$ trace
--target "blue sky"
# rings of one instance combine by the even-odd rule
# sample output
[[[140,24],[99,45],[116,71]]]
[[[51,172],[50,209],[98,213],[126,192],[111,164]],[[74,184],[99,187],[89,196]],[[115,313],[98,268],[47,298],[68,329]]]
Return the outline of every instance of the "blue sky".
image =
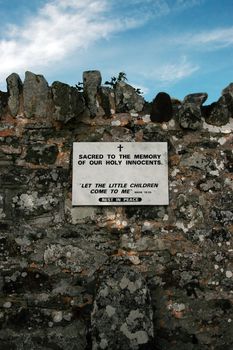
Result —
[[[174,97],[183,99],[186,94],[194,92],[206,92],[210,95],[206,103],[211,103],[219,97],[223,88],[233,81],[233,0],[76,0],[0,0],[0,15],[1,21],[0,44],[0,89],[6,90],[5,78],[12,72],[18,72],[23,81],[25,71],[29,70],[37,74],[43,74],[50,84],[56,79],[73,85],[82,80],[82,74],[84,70],[97,69],[101,71],[104,82],[122,71],[126,73],[130,84],[141,88],[146,99],[150,100],[160,91],[165,91]]]

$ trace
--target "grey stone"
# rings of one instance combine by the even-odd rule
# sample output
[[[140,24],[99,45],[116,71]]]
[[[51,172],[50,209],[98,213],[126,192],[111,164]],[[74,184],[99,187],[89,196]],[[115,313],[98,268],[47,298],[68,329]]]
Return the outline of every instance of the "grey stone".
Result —
[[[233,112],[233,83],[230,83],[227,87],[223,89],[222,94],[223,98],[224,96],[224,101],[227,106],[229,111],[232,114],[229,116],[232,116]]]
[[[226,161],[225,164],[226,168],[229,172],[233,172],[233,152],[230,150],[226,150],[225,153],[226,157]]]
[[[210,164],[210,161],[203,155],[197,152],[195,152],[190,156],[191,155],[186,155],[181,161],[181,166],[190,167],[191,167],[205,171]]]
[[[208,98],[208,94],[206,93],[192,93],[194,94],[190,94],[186,96],[185,97],[183,102],[184,104],[189,103],[193,103],[200,107],[207,99]]]
[[[50,144],[52,145],[43,144],[37,143],[39,144],[35,144],[29,145],[27,151],[25,159],[28,162],[36,164],[53,164],[56,160],[58,153],[58,149],[57,145]]]
[[[116,110],[115,103],[115,95],[113,89],[112,89],[108,87],[101,87],[100,93],[101,105],[105,113],[105,116],[108,117],[115,113],[115,108]]]
[[[25,329],[21,329],[20,332],[16,329],[10,330],[4,330],[0,335],[0,340],[1,350],[46,350],[53,349],[59,350],[63,349],[70,350],[85,350],[87,347],[86,333],[87,331],[86,326],[83,320],[75,320],[71,323],[65,322],[61,325],[52,322],[48,322],[48,318],[52,320],[51,313],[47,308],[45,311],[39,315],[44,320],[43,325],[46,329],[41,329],[41,321],[40,323],[40,327],[35,328],[30,326],[30,332]],[[32,314],[29,309],[24,309],[21,307],[14,324],[17,326],[22,323],[29,323],[28,319],[33,323],[38,323],[38,318],[38,313]],[[13,318],[11,318],[13,323]]]
[[[83,96],[83,94],[79,92],[75,87],[71,87],[67,84],[58,81],[54,81],[52,85],[53,100],[55,107],[54,117],[55,119],[66,123],[70,120],[79,116],[85,109],[85,102]]]
[[[62,244],[52,244],[48,245],[44,252],[44,262],[48,265],[55,265],[61,269],[68,269],[75,273],[82,272],[85,268],[85,273],[91,276],[104,264],[107,259],[107,255],[97,249],[94,244],[80,239],[74,246],[75,241],[68,241],[68,239],[64,242],[63,240]]]
[[[70,222],[75,225],[75,224],[82,223],[88,220],[93,220],[95,217],[97,211],[96,207],[76,207],[72,206],[72,204],[70,200],[66,200],[65,207],[65,211],[68,217]]]
[[[98,70],[94,70],[92,71],[87,71],[83,72],[83,80],[84,96],[88,107],[90,112],[91,117],[95,117],[97,114],[98,110],[97,99],[97,95],[99,91],[101,85],[102,77],[101,79],[101,74]]]
[[[2,116],[7,105],[8,97],[8,93],[0,91],[0,117]]]
[[[200,107],[193,103],[185,103],[187,104],[183,104],[178,113],[178,117],[179,123],[182,128],[187,129],[196,130],[201,128],[202,124],[201,116],[201,111]]]
[[[21,94],[23,89],[23,85],[21,80],[18,74],[14,73],[11,74],[11,75],[7,77],[6,82],[7,80],[7,89],[9,94],[8,105],[10,112],[12,116],[16,116],[17,115],[19,111],[20,101],[20,96]]]
[[[52,193],[45,194],[43,193],[39,193],[35,191],[28,192],[19,194],[12,198],[12,205],[17,213],[23,217],[24,216],[37,216],[44,213],[52,211],[53,209],[58,207],[59,201],[59,199]]]
[[[226,102],[226,100],[224,96],[222,96],[218,101],[212,104],[206,108],[204,108],[204,116],[207,123],[213,125],[217,126],[221,126],[227,124],[229,121],[230,116],[229,107]]]
[[[210,179],[210,180],[205,181],[207,182],[202,182],[200,185],[200,189],[205,192],[210,191],[210,190],[213,191],[217,191],[221,189],[221,185],[218,181],[214,179]]]
[[[153,335],[154,337],[152,318],[153,320],[153,312],[150,303],[150,293],[145,281],[140,273],[128,267],[119,264],[114,260],[102,277],[96,296],[94,303],[94,307],[91,318],[92,336],[92,350],[103,349],[114,349],[116,350],[139,349],[143,346],[144,349],[152,349]]]
[[[167,93],[163,92],[159,92],[156,96],[152,103],[152,108],[151,112],[150,117],[153,122],[165,122],[169,121],[172,117],[173,111],[172,102],[170,97]]]
[[[232,117],[233,113],[233,83],[231,83],[222,91],[222,95],[217,102],[215,102],[208,106],[203,110],[206,122],[213,125],[217,126],[221,126],[227,124],[229,121],[230,117]]]
[[[124,112],[131,111],[140,112],[144,109],[143,108],[145,102],[143,97],[137,93],[133,87],[126,83],[122,81],[120,81],[116,83],[115,91],[116,109],[117,112]]]
[[[23,88],[24,108],[25,114],[27,118],[31,118],[36,117],[46,118],[48,109],[49,97],[49,87],[47,82],[42,75],[37,75],[31,72],[27,71],[25,74],[25,79]]]
[[[8,93],[2,95],[3,116],[0,121],[0,291],[0,349],[33,350],[57,349],[78,350],[99,348],[114,349],[141,349],[179,350],[232,349],[233,339],[232,297],[232,235],[233,213],[231,176],[233,165],[230,123],[223,128],[211,128],[195,131],[180,128],[177,119],[168,124],[148,123],[149,116],[144,118],[145,109],[140,113],[126,113],[114,116],[113,122],[98,117],[92,121],[84,114],[68,123],[56,122],[51,118],[25,119],[21,116],[21,106],[16,119],[9,116]],[[80,142],[84,141],[121,142],[169,142],[169,191],[170,202],[168,206],[148,207],[138,206],[72,207],[72,164],[70,160],[73,140]],[[223,103],[229,114],[232,84],[225,89],[218,108]],[[173,107],[177,114],[181,106],[179,101],[173,100]],[[100,89],[97,95],[98,102],[103,106]],[[106,102],[115,87],[106,91]],[[201,106],[189,100],[183,104]],[[48,116],[53,117],[54,109]],[[155,337],[153,342],[153,326]]]

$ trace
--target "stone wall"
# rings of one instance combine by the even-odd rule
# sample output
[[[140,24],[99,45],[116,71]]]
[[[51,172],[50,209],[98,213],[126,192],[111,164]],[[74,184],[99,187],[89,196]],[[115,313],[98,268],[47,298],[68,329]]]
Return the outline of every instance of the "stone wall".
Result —
[[[161,94],[150,105],[125,81],[119,81],[111,87],[101,86],[101,75],[98,71],[84,72],[82,90],[56,81],[50,87],[43,76],[27,72],[23,84],[16,73],[7,78],[8,93],[0,92],[0,264],[1,268],[0,287],[0,348],[10,350],[28,349],[43,350],[133,349],[178,350],[204,349],[229,350],[233,348],[233,228],[232,173],[233,165],[232,142],[233,83],[226,88],[217,102],[209,106],[202,106],[208,95],[202,93],[189,95],[181,102]],[[72,155],[72,143],[81,141],[143,142],[167,141],[169,146],[169,188],[170,204],[166,206],[84,207],[73,207],[71,203]]]

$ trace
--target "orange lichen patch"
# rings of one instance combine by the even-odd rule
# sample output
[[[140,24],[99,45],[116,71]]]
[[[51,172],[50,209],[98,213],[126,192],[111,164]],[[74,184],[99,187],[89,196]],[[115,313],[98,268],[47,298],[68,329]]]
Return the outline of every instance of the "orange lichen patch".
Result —
[[[28,266],[32,269],[38,269],[39,268],[38,264],[37,264],[34,262],[33,262]]]
[[[53,123],[52,124],[56,131],[61,130],[64,126],[65,125],[61,122],[57,121],[53,121]]]
[[[176,241],[181,242],[179,241],[184,241],[182,242],[186,241],[186,239],[182,234],[178,234],[174,235],[174,233],[172,234],[168,234],[170,233],[166,234],[163,237],[165,240],[173,242]]]
[[[16,119],[9,114],[6,114],[2,119],[1,121],[6,125],[12,126],[16,125],[17,121]]]
[[[70,199],[71,201],[72,197],[72,192],[69,192],[67,195],[68,199]]]
[[[93,297],[89,295],[85,295],[85,299],[86,301],[85,302],[78,305],[78,307],[82,308],[86,306],[87,305],[89,305],[93,303]]]
[[[21,154],[22,150],[19,146],[19,148],[15,148],[11,146],[1,146],[0,149],[3,153],[8,154]]]
[[[233,174],[231,173],[225,173],[224,175],[228,180],[233,181]]]
[[[174,291],[173,291],[170,289],[166,290],[164,290],[165,295],[169,298],[170,298],[174,295]],[[170,299],[167,303],[167,305],[170,305],[172,302]]]
[[[167,224],[169,225],[165,225],[164,228],[164,229],[168,231],[172,231],[173,232],[176,227],[177,226],[175,226],[171,224]]]
[[[59,153],[56,160],[55,165],[58,166],[65,167],[65,168],[69,167],[70,159],[70,153],[69,151],[67,152],[59,152]]]
[[[136,256],[138,255],[137,252],[133,251],[127,251],[122,249],[118,249],[118,251],[112,255],[115,256]]]
[[[3,129],[5,130],[0,130],[0,137],[6,137],[14,135],[14,130],[12,129]]]
[[[41,169],[47,169],[52,168],[51,166],[43,165],[39,165],[31,163],[26,162],[22,159],[18,159],[20,160],[16,160],[16,165],[21,166],[23,166],[30,169],[36,169],[34,170]]]
[[[142,273],[147,273],[148,271],[148,266],[145,264],[142,264],[134,266],[137,268],[138,272],[139,271]]]
[[[111,125],[116,126],[124,126],[129,124],[129,123],[132,119],[130,115],[131,114],[125,113],[120,113],[118,114],[113,116],[113,118],[111,120]]]
[[[161,228],[163,225],[164,224],[160,221],[154,221],[153,226],[153,228]]]
[[[134,236],[136,240],[141,238],[141,226],[137,225],[134,225],[133,229],[134,227]]]
[[[137,125],[143,125],[148,124],[142,119],[138,119],[136,120],[135,120],[134,124]]]
[[[159,324],[160,328],[165,328],[166,324],[165,324],[164,320],[159,320]]]
[[[65,273],[71,273],[71,270],[69,269],[62,269],[62,272]]]
[[[71,305],[70,304],[72,300],[72,297],[66,296],[62,296],[62,302],[65,304]]]
[[[142,142],[143,140],[143,131],[141,130],[135,133],[135,141],[138,142]]]
[[[87,276],[89,274],[89,270],[87,269],[82,269],[81,273],[79,274],[82,276]]]
[[[141,257],[146,256],[153,256],[154,254],[154,252],[150,251],[143,251],[141,252],[142,251],[138,252],[139,257],[143,256]]]
[[[198,247],[187,240],[183,240],[179,241],[180,240],[173,239],[173,241],[166,238],[163,239],[165,245],[169,250],[171,254],[171,255],[175,255],[178,253],[182,252],[182,253],[186,252],[190,252],[194,253],[199,251],[199,247]]]
[[[110,125],[111,119],[106,119],[106,117],[102,115],[97,115],[94,119],[90,117],[90,116],[85,113],[81,116],[79,116],[79,122],[80,122],[87,125],[96,126],[103,126]]]
[[[178,319],[180,319],[184,317],[184,316],[183,312],[174,310],[172,310],[172,316],[173,316]]]
[[[180,158],[182,158],[178,155],[174,155],[169,158],[170,164],[172,166],[178,165],[180,161]]]

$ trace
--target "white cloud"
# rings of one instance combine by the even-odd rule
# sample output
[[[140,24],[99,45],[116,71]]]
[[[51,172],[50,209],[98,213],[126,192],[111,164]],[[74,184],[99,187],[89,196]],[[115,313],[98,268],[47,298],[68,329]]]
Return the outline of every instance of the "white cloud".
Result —
[[[187,42],[192,45],[203,46],[206,48],[210,48],[215,49],[223,48],[228,46],[233,45],[233,27],[229,27],[227,28],[219,28],[211,30],[201,32],[193,35],[189,35],[188,40]]]
[[[134,82],[130,82],[130,85],[134,87],[135,89],[139,89],[143,95],[147,95],[149,92],[150,91],[149,88],[144,85],[135,83]]]
[[[128,68],[130,69],[138,58],[137,54],[132,54],[134,47],[127,42],[125,49],[122,49],[124,42],[123,38],[117,51],[114,43],[108,46],[112,53],[110,54],[101,45],[101,50],[93,46],[98,40],[111,38],[114,34],[141,26],[149,20],[168,15],[170,12],[184,9],[201,4],[204,0],[124,0],[47,0],[34,16],[26,19],[23,25],[12,25],[5,29],[4,39],[0,39],[0,81],[5,80],[6,76],[14,71],[22,75],[27,69],[38,73],[58,70],[63,66],[65,70],[71,64],[69,60],[75,60],[75,69],[87,59],[88,63],[95,64],[95,56],[101,57],[106,71],[110,61],[113,66],[121,65],[125,68],[128,54]],[[176,42],[182,46],[182,38],[178,36],[169,44],[169,38],[163,41],[161,45],[157,45],[154,54],[159,56],[156,63],[154,57],[152,63],[147,68],[147,80],[154,79],[165,84],[174,82],[188,76],[198,70],[198,66],[189,62],[186,57],[181,58],[179,62],[160,63],[158,46],[163,54]],[[196,34],[189,39],[197,43],[204,42],[204,36]],[[134,40],[135,47],[143,51],[147,50],[144,43]],[[157,41],[162,40],[159,32],[154,34]],[[140,69],[132,71],[132,75],[138,74],[140,77]],[[152,37],[147,48],[150,53]],[[146,88],[142,87],[143,92],[147,93]],[[154,70],[154,66],[160,68]]]
[[[158,82],[163,85],[171,84],[187,77],[191,75],[198,70],[199,70],[199,66],[188,61],[186,56],[184,56],[179,59],[181,60],[171,63],[161,64],[160,63],[159,68],[153,69],[153,68],[148,72],[143,74],[146,78],[151,80],[152,79]]]
[[[70,54],[78,49],[85,49],[96,41],[102,38],[106,38],[113,33],[125,30],[134,27],[138,25],[137,21],[117,18],[113,19],[107,18],[108,0],[55,0],[46,3],[37,13],[34,17],[28,18],[26,22],[23,26],[10,26],[8,29],[8,36],[4,39],[0,40],[0,78],[2,79],[14,71],[21,73],[26,70],[41,69],[64,59]]]
[[[229,27],[217,28],[199,31],[194,33],[192,32],[188,32],[182,35],[178,34],[173,35],[169,36],[165,36],[161,39],[170,47],[182,47],[193,51],[198,50],[213,51],[222,49],[233,45],[233,26]]]
[[[176,0],[176,7],[179,8],[184,9],[200,5],[203,3],[204,3],[205,0]]]

